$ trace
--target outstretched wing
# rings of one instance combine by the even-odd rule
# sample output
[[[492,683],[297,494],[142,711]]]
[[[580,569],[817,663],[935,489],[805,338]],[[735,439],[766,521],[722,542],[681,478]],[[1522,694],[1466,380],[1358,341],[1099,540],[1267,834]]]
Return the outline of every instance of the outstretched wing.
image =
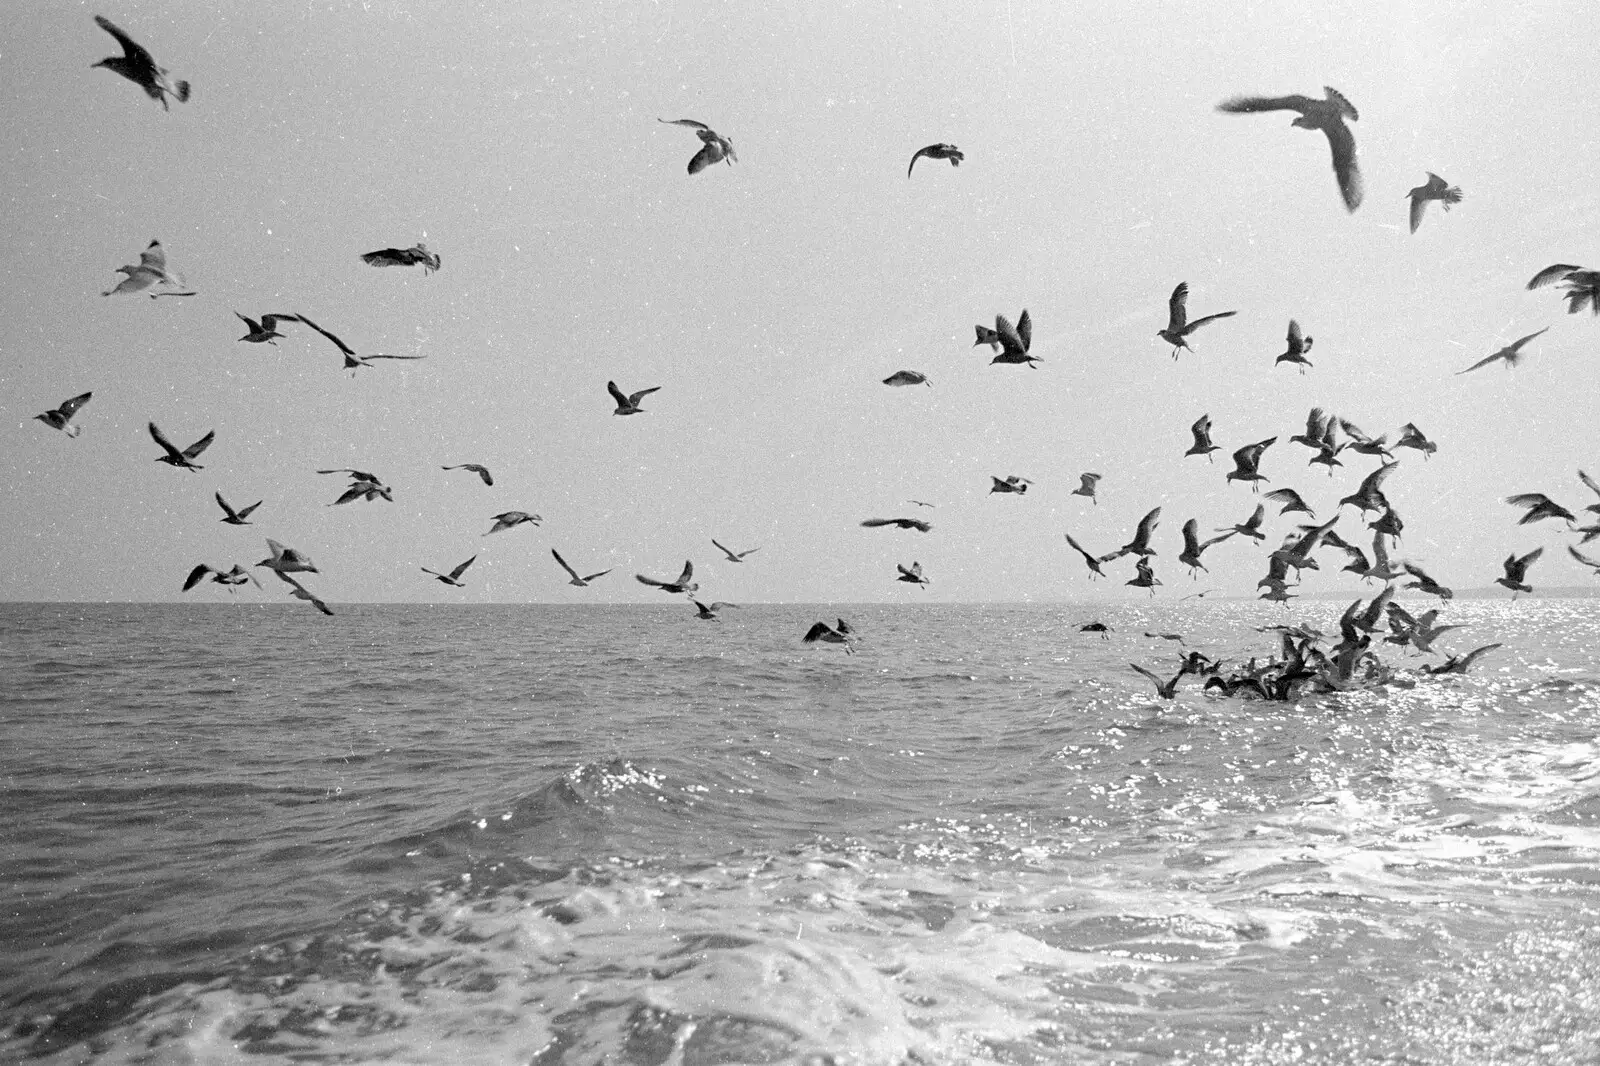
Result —
[[[569,574],[572,579],[580,581],[583,580],[579,576],[562,557],[556,549],[552,549],[552,555],[559,565]]]
[[[1169,298],[1169,322],[1167,327],[1169,331],[1178,332],[1182,331],[1187,323],[1186,304],[1189,290],[1186,282],[1180,282],[1174,289]]]
[[[176,460],[184,459],[184,453],[178,450],[166,437],[155,423],[149,422],[148,431],[156,443],[166,452],[168,456]]]
[[[300,322],[322,335],[336,346],[345,356],[355,357],[357,353],[337,337],[302,314],[298,314],[297,317]]]
[[[476,555],[465,561],[454,568],[449,575],[452,580],[458,580],[461,576],[475,561]]]
[[[153,59],[146,49],[137,43],[122,30],[109,20],[102,16],[96,15],[95,22],[105,31],[114,37],[122,47],[126,58],[142,65],[154,66]]]
[[[1338,185],[1347,210],[1352,212],[1360,206],[1364,196],[1364,185],[1356,160],[1356,147],[1353,135],[1348,127],[1341,121],[1324,127],[1330,146],[1333,167]]]
[[[1558,263],[1545,268],[1534,275],[1525,286],[1529,290],[1533,290],[1560,280],[1582,268],[1576,265]]]
[[[192,460],[206,450],[214,440],[215,431],[211,430],[204,436],[182,451],[182,457]]]
[[[1300,94],[1278,97],[1235,97],[1218,104],[1216,110],[1227,113],[1254,113],[1281,110],[1295,110],[1303,113],[1320,103]]]
[[[62,403],[58,409],[59,413],[66,419],[72,418],[92,397],[92,392],[87,392],[78,396],[69,399]]]

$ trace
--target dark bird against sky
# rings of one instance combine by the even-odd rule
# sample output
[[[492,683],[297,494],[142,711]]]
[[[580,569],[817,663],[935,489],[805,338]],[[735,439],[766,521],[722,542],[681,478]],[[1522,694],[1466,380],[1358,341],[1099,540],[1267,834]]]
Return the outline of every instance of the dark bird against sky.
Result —
[[[157,444],[164,450],[165,454],[155,460],[172,466],[196,472],[205,467],[191,462],[207,449],[215,438],[215,431],[210,431],[201,438],[181,451],[172,444],[154,422],[149,422],[148,431]]]
[[[910,178],[913,168],[919,158],[942,159],[950,160],[952,167],[958,167],[964,158],[964,154],[954,145],[946,143],[938,143],[929,145],[917,150],[913,155],[908,166],[907,177]]]
[[[1158,332],[1158,336],[1173,345],[1172,358],[1176,360],[1181,349],[1193,350],[1187,342],[1188,336],[1204,325],[1216,320],[1234,316],[1238,312],[1230,311],[1212,314],[1193,321],[1188,320],[1186,305],[1189,291],[1187,282],[1180,282],[1169,296],[1169,321],[1167,326]]]
[[[1460,187],[1450,186],[1438,175],[1428,171],[1428,180],[1426,184],[1411,189],[1408,194],[1410,200],[1409,217],[1410,232],[1415,233],[1420,226],[1427,203],[1432,200],[1438,200],[1445,211],[1449,211],[1451,206],[1461,201],[1462,193]]]
[[[69,437],[77,437],[81,432],[81,427],[71,423],[73,416],[92,398],[92,392],[87,392],[64,401],[58,408],[38,414],[32,417],[43,422],[48,426],[62,431]]]
[[[118,267],[117,271],[126,277],[112,289],[102,292],[104,296],[146,293],[153,299],[163,296],[191,296],[197,293],[192,290],[185,290],[182,277],[168,270],[165,252],[158,240],[152,240],[142,254],[139,263]]]
[[[1322,131],[1328,139],[1337,185],[1347,210],[1354,212],[1363,200],[1363,185],[1356,159],[1357,152],[1354,138],[1345,120],[1359,120],[1357,110],[1342,94],[1330,87],[1325,87],[1325,99],[1319,100],[1298,94],[1280,97],[1236,97],[1219,104],[1217,110],[1227,113],[1253,113],[1283,110],[1297,111],[1298,115],[1290,124],[1295,127]]]
[[[157,100],[165,110],[170,110],[167,98],[171,97],[181,102],[188,102],[191,89],[189,82],[181,80],[174,82],[169,78],[167,70],[158,66],[149,52],[108,19],[96,14],[95,22],[118,41],[124,51],[124,55],[108,57],[92,64],[92,68],[103,67],[137,84],[153,99]]]
[[[703,143],[703,147],[689,162],[687,170],[690,175],[696,174],[715,163],[725,161],[730,165],[737,161],[731,139],[720,136],[703,123],[690,119],[669,120],[657,119],[662,123],[678,125],[693,129]]]
[[[361,259],[370,266],[383,267],[423,265],[425,276],[440,268],[441,260],[438,255],[429,251],[424,244],[420,242],[408,249],[386,248],[362,254]]]

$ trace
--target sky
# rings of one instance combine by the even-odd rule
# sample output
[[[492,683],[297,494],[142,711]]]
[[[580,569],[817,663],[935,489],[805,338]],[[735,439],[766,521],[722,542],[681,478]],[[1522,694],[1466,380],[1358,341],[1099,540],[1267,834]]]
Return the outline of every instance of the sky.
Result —
[[[1271,548],[1300,516],[1269,515],[1266,547],[1237,538],[1210,548],[1197,581],[1176,561],[1186,518],[1207,530],[1245,520],[1258,499],[1225,476],[1233,449],[1269,437],[1266,488],[1296,487],[1324,520],[1377,461],[1349,453],[1330,479],[1290,437],[1319,405],[1378,435],[1413,421],[1439,446],[1430,460],[1404,450],[1384,490],[1407,524],[1395,552],[1458,589],[1490,585],[1506,555],[1544,547],[1534,586],[1592,584],[1559,521],[1520,527],[1505,495],[1543,491],[1574,510],[1596,502],[1576,471],[1600,475],[1600,321],[1524,283],[1551,262],[1600,265],[1596,76],[1582,3],[1064,5],[1041,1],[757,5],[709,0],[225,5],[108,0],[89,6],[26,0],[11,11],[0,70],[10,93],[0,195],[11,252],[0,289],[0,517],[8,550],[0,600],[227,601],[220,585],[178,591],[191,566],[258,562],[270,537],[308,553],[322,572],[305,582],[328,602],[672,602],[633,576],[672,577],[693,559],[702,600],[820,602],[1049,601],[1144,596],[1125,557],[1095,583],[1062,534],[1108,553],[1157,505],[1157,595],[1251,594]],[[1339,200],[1322,134],[1290,127],[1291,113],[1224,115],[1214,105],[1236,95],[1321,94],[1327,84],[1351,99],[1367,199],[1352,215]],[[120,51],[93,15],[115,21],[194,91],[168,111],[95,61]],[[426,356],[346,373],[330,343],[291,322],[276,346],[244,344],[239,314],[304,313],[361,351]],[[100,296],[153,237],[198,296]],[[972,328],[1027,308],[1040,366],[991,365]],[[1157,336],[1176,283],[1188,281],[1191,316],[1238,311],[1198,331],[1179,361]],[[1464,190],[1464,202],[1407,232],[1407,192],[1433,170]],[[739,161],[687,175],[696,136],[657,119],[695,118],[733,140]],[[423,241],[443,258],[439,272],[367,267],[360,253]],[[198,474],[155,463],[152,420],[181,446],[216,430]],[[338,506],[338,466],[378,473],[395,498]],[[1308,372],[1274,364],[1292,317],[1315,339]],[[1547,325],[1516,369],[1457,370]],[[91,389],[73,440],[32,417]],[[1363,591],[1333,552],[1305,592]],[[1183,456],[1199,415],[1212,416],[1217,461]],[[628,392],[659,385],[637,416],[614,416],[607,380]],[[912,152],[936,141],[960,146],[961,166],[924,158],[906,179]],[[264,500],[246,528],[221,524],[214,491],[236,506]],[[932,521],[932,533],[860,527],[861,519],[905,516]],[[543,524],[483,536],[505,510],[536,512]],[[568,586],[552,547],[583,573],[613,568],[587,589]],[[880,380],[900,368],[925,372],[932,387],[888,388]],[[477,555],[459,590],[426,576]],[[1031,478],[1028,494],[989,494],[992,475]],[[1098,502],[1071,494],[1083,471],[1102,473]],[[931,584],[896,582],[896,564],[915,560]],[[485,463],[495,486],[442,465]],[[1337,531],[1370,542],[1350,507]],[[239,600],[282,599],[275,580]],[[755,554],[728,563],[710,540]]]

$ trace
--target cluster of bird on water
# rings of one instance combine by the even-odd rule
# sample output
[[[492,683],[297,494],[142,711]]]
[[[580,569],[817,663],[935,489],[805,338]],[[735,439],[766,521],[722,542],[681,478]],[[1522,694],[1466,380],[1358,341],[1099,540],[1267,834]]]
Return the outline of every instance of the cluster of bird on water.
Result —
[[[1453,594],[1411,561],[1390,562],[1389,549],[1399,543],[1403,523],[1381,489],[1396,465],[1394,449],[1411,448],[1426,458],[1438,449],[1414,423],[1405,424],[1391,446],[1386,435],[1370,437],[1347,419],[1313,407],[1304,432],[1289,439],[1312,449],[1311,465],[1324,465],[1330,477],[1346,452],[1381,460],[1327,522],[1296,527],[1270,555],[1262,598],[1286,604],[1302,569],[1320,569],[1312,552],[1327,546],[1346,553],[1345,570],[1386,585],[1363,612],[1354,604],[1341,621],[1341,639],[1324,654],[1318,633],[1301,627],[1284,628],[1282,655],[1225,676],[1196,653],[1186,657],[1177,675],[1166,682],[1137,665],[1168,696],[1187,674],[1206,675],[1206,687],[1278,698],[1309,683],[1339,689],[1363,678],[1389,677],[1367,648],[1379,619],[1388,614],[1393,640],[1430,652],[1432,637],[1452,627],[1433,627],[1434,611],[1414,620],[1391,599],[1398,580],[1410,578],[1403,587],[1449,599]],[[1323,132],[1329,145],[1337,189],[1347,210],[1357,210],[1365,190],[1349,122],[1359,120],[1357,109],[1331,86],[1322,96],[1236,97],[1216,106],[1224,113],[1295,112],[1292,126]],[[164,107],[190,100],[191,86],[157,65],[148,51],[103,16],[95,22],[121,44],[124,53],[95,63],[133,82]],[[1157,506],[1143,517],[1126,545],[1097,556],[1068,533],[1066,543],[1083,557],[1091,579],[1106,576],[1101,565],[1131,554],[1137,557],[1129,585],[1153,590],[1162,583],[1153,570],[1151,541],[1163,509]],[[286,324],[302,325],[332,343],[352,374],[380,359],[421,359],[418,355],[361,354],[302,312],[263,314],[256,320],[234,311],[248,330],[239,342],[276,344]],[[117,268],[125,278],[103,295],[195,296],[170,266],[159,240],[152,240],[135,263]],[[974,346],[990,346],[993,364],[1037,366],[1043,361],[1032,353],[1033,321],[1025,308],[1015,323],[997,313],[993,328],[978,324]],[[1600,316],[1600,270],[1556,263],[1535,274],[1526,288],[1560,285],[1572,314],[1587,306]],[[1188,317],[1189,284],[1180,281],[1168,297],[1168,324],[1157,333],[1177,360],[1198,328],[1237,315],[1233,310]],[[1196,518],[1184,522],[1181,562],[1197,575],[1206,550],[1237,536],[1263,541],[1264,502],[1248,518],[1202,540]],[[290,593],[330,615],[332,610],[292,575],[319,572],[306,554],[268,538],[269,557],[258,563],[290,586]],[[658,120],[693,130],[703,144],[686,167],[692,176],[717,163],[737,163],[732,140],[695,119]],[[1509,496],[1507,503],[1528,509],[1519,524],[1562,518],[1588,542],[1600,535],[1600,523],[1579,528],[1576,514],[1541,493]],[[1462,191],[1429,171],[1427,182],[1409,191],[1409,229],[1417,231],[1428,203],[1436,200],[1446,210],[1462,200]],[[421,266],[425,275],[441,269],[442,259],[420,242],[409,248],[382,248],[359,256],[373,267]],[[701,619],[714,620],[729,602],[700,603],[691,559],[674,580],[635,575],[641,584],[690,597]],[[148,432],[163,452],[156,460],[194,473],[204,468],[195,461],[216,439],[213,430],[181,450],[151,421]],[[1262,458],[1277,436],[1238,447],[1226,482],[1242,481],[1259,493]],[[394,498],[376,474],[351,469],[317,471],[350,475],[350,484],[330,506]],[[72,438],[81,432],[74,418],[93,395],[86,391],[35,417]],[[238,563],[227,571],[201,563],[184,580],[184,592],[208,578],[231,589],[256,578]],[[1543,547],[1505,559],[1500,584],[1516,593],[1531,591],[1527,576]],[[1314,340],[1291,318],[1284,352],[1275,360],[1307,371]],[[1372,533],[1371,556],[1335,531],[1346,503],[1356,508]],[[858,634],[841,618],[833,627],[818,621],[802,639],[851,646]],[[1542,328],[1459,372],[1465,374],[1497,361],[1514,368]],[[916,150],[907,168],[909,180],[919,159],[945,160],[957,168],[966,156],[956,145],[940,142]],[[660,386],[628,392],[607,381],[617,416],[642,413],[641,401]],[[1285,514],[1313,511],[1292,487],[1280,487],[1263,495]],[[1210,463],[1212,419],[1204,414],[1191,426],[1194,442],[1183,456],[1204,455]],[[538,514],[513,509],[496,514],[486,536],[542,520]],[[933,524],[917,517],[869,518],[860,525],[930,532]],[[1032,481],[1015,474],[992,477],[991,493],[1025,494]],[[439,581],[458,588],[477,554],[446,571],[420,568]],[[926,587],[930,582],[919,561],[897,564],[897,581]],[[244,526],[261,501],[236,511],[216,492],[224,523]],[[612,572],[608,569],[582,576],[553,548],[554,560],[578,588]],[[892,387],[933,384],[921,371],[899,370],[882,381]],[[1074,493],[1094,501],[1101,474],[1084,472]],[[466,469],[491,487],[494,478],[482,463],[443,466],[444,470]],[[1567,545],[1572,557],[1600,574],[1600,562]],[[1486,647],[1438,669],[1464,670]],[[712,541],[735,564],[758,549],[736,552]],[[1581,481],[1600,496],[1600,485],[1580,470]]]

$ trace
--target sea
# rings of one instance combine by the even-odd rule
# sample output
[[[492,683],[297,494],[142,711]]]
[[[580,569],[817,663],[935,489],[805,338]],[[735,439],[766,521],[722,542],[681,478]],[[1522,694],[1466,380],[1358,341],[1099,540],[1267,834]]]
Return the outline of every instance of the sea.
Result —
[[[330,619],[301,604],[0,604],[0,1061],[38,1063],[431,1063],[533,1066],[715,1066],[719,1064],[1595,1064],[1600,1047],[1600,600],[1498,596],[1444,603],[1441,652],[1501,643],[1462,676],[1421,672],[1444,658],[1381,645],[1397,676],[1385,687],[1272,702],[1207,694],[1190,678],[1168,702],[1129,663],[1169,675],[1188,649],[1237,663],[1275,652],[1282,621],[1335,629],[1342,603],[1195,599],[1089,605],[745,605],[701,622],[689,605],[337,605]],[[852,646],[801,643],[808,626],[843,616],[855,630]]]

